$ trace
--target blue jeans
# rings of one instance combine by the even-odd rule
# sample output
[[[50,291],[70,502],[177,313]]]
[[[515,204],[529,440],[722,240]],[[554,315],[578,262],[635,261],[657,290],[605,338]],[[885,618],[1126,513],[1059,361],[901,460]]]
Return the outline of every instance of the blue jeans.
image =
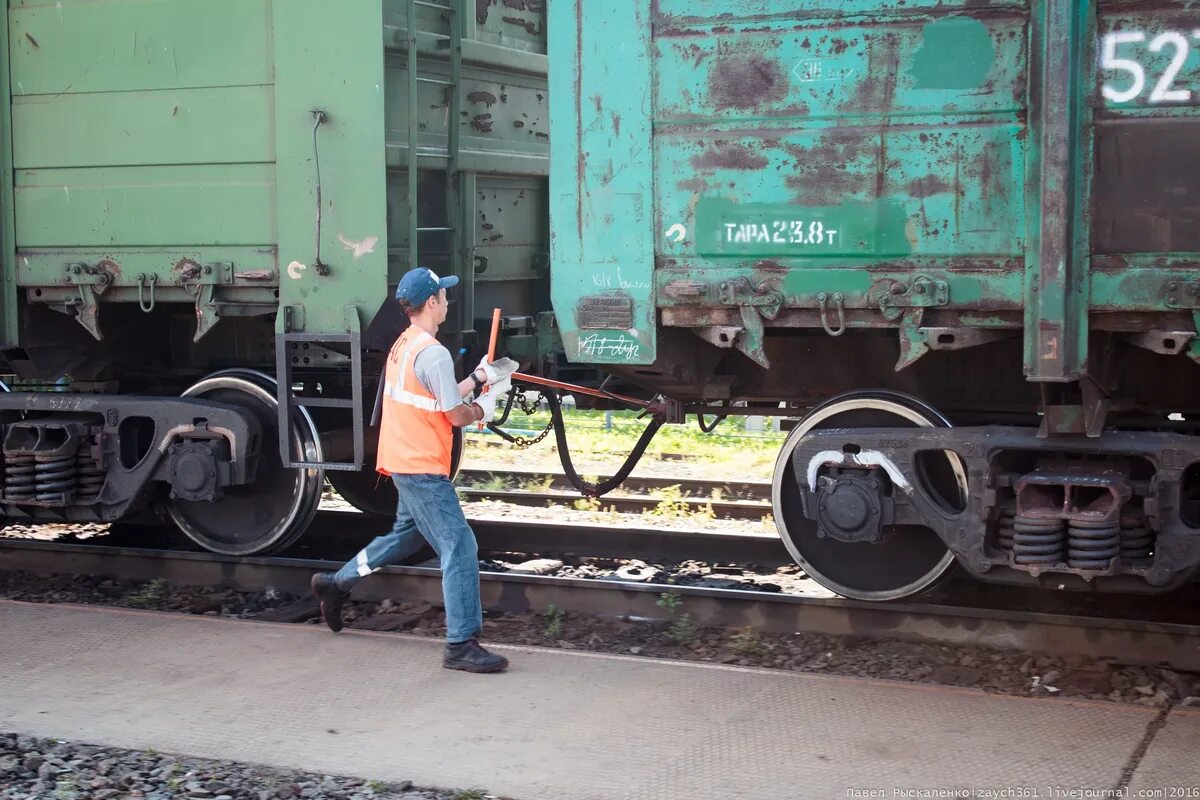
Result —
[[[479,583],[478,547],[474,534],[466,520],[452,484],[444,475],[401,475],[391,476],[400,495],[394,524],[390,533],[377,537],[336,573],[335,580],[340,590],[349,591],[359,580],[386,565],[411,555],[420,549],[422,535],[438,554],[441,569],[448,643],[463,642],[478,635],[483,627]]]

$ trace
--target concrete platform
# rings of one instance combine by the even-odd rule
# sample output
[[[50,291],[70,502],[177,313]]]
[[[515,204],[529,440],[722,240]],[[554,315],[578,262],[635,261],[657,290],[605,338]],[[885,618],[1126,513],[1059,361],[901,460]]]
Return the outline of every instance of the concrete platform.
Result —
[[[482,788],[520,800],[600,798],[841,798],[868,795],[850,791],[913,789],[945,787],[1114,787],[1158,713],[1152,710],[1104,703],[1013,698],[965,690],[555,650],[497,647],[514,661],[507,675],[475,676],[441,669],[439,643],[413,637],[355,632],[334,635],[321,628],[82,607],[0,603],[0,730],[266,764],[451,788]],[[1133,777],[1145,786],[1200,785],[1200,767],[1195,756],[1200,714],[1176,713],[1158,733]]]
[[[1129,785],[1132,797],[1200,798],[1200,709],[1177,709],[1168,716],[1162,728],[1155,734],[1150,747],[1134,773]]]

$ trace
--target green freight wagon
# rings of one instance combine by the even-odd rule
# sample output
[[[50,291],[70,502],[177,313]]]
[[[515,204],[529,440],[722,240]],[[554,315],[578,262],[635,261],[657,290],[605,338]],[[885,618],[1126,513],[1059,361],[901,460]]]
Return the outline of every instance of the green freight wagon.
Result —
[[[0,89],[1,354],[21,386],[49,385],[68,375],[67,391],[15,391],[0,400],[4,463],[3,514],[9,520],[114,520],[153,507],[167,510],[186,533],[209,549],[235,555],[281,549],[303,532],[316,509],[326,474],[347,497],[375,507],[371,419],[381,359],[398,331],[396,305],[383,302],[413,262],[464,278],[445,331],[453,352],[478,359],[475,317],[505,309],[505,349],[543,373],[567,368],[549,322],[548,121],[544,10],[542,2],[378,0],[5,0]]]
[[[1196,444],[1200,234],[1197,226],[1200,9],[1194,2],[1028,0],[477,0],[9,0],[4,6],[0,120],[0,355],[18,390],[0,397],[3,467],[0,514],[16,521],[108,521],[159,508],[208,549],[241,555],[285,548],[311,520],[325,477],[361,507],[387,507],[373,487],[371,414],[381,354],[399,327],[389,288],[415,262],[464,278],[445,341],[469,362],[492,307],[504,309],[503,349],[540,375],[584,382],[603,370],[641,395],[663,395],[659,420],[741,412],[802,416],[778,458],[774,510],[785,544],[814,578],[848,597],[889,600],[923,591],[957,563],[982,579],[1112,591],[1164,591],[1193,578],[1200,561],[1200,448]]]
[[[1200,338],[1200,3],[1189,0],[556,0],[549,5],[553,307],[567,358],[596,364],[675,400],[675,413],[807,413],[784,445],[774,474],[774,516],[785,543],[810,576],[845,596],[882,601],[921,592],[958,563],[979,579],[1120,591],[1163,591],[1193,578],[1200,561]]]

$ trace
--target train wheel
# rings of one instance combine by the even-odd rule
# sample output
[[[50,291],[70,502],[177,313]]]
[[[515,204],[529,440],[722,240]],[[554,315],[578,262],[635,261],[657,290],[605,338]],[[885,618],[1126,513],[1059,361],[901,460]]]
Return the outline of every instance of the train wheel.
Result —
[[[777,529],[794,559],[816,582],[844,597],[870,601],[896,600],[917,594],[935,585],[953,566],[954,556],[932,529],[915,526],[886,526],[879,542],[849,542],[817,534],[817,523],[805,517],[791,455],[808,432],[825,428],[950,427],[950,423],[934,409],[910,396],[890,392],[872,391],[843,394],[814,409],[796,426],[782,447],[774,470],[772,500]],[[967,490],[966,472],[959,456],[947,452],[927,464],[923,478],[940,497],[964,503]]]
[[[355,472],[329,470],[326,475],[331,485],[345,501],[364,513],[384,517],[393,517],[397,511],[398,495],[394,484],[389,478],[378,474],[373,461]],[[451,481],[456,480],[461,464],[464,444],[462,429],[455,428],[453,432]]]
[[[374,466],[369,464],[359,471],[328,471],[326,477],[334,490],[348,503],[358,510],[371,515],[383,517],[390,517],[395,515],[397,507],[398,497],[394,483],[387,477],[376,472]]]
[[[186,397],[200,397],[244,407],[258,418],[262,431],[256,478],[252,484],[226,489],[222,497],[214,501],[172,500],[169,507],[170,516],[186,535],[206,549],[226,555],[241,556],[274,552],[285,549],[303,534],[315,515],[324,485],[322,469],[284,469],[278,447],[278,406],[275,380],[260,372],[239,369],[214,373],[182,393]],[[303,408],[293,415],[290,433],[294,452],[304,453],[307,460],[321,461],[320,439],[312,419]]]

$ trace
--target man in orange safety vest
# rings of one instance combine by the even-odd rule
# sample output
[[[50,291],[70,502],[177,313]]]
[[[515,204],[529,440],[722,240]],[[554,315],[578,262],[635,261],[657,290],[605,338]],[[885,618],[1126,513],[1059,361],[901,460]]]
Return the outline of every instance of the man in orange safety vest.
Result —
[[[489,363],[485,357],[467,380],[457,382],[450,352],[434,338],[448,311],[446,289],[458,283],[458,277],[440,278],[429,268],[416,267],[404,275],[395,293],[411,324],[392,346],[387,360],[377,463],[377,471],[390,476],[400,494],[393,530],[373,540],[336,573],[317,573],[311,580],[325,623],[335,632],[343,628],[342,608],[353,586],[365,576],[420,549],[422,535],[439,555],[448,634],[442,664],[447,668],[483,673],[504,671],[508,659],[488,651],[477,642],[482,627],[477,540],[467,522],[450,479],[453,428],[493,419],[498,399],[508,393],[517,362],[505,358]],[[487,386],[472,402],[463,399]]]

